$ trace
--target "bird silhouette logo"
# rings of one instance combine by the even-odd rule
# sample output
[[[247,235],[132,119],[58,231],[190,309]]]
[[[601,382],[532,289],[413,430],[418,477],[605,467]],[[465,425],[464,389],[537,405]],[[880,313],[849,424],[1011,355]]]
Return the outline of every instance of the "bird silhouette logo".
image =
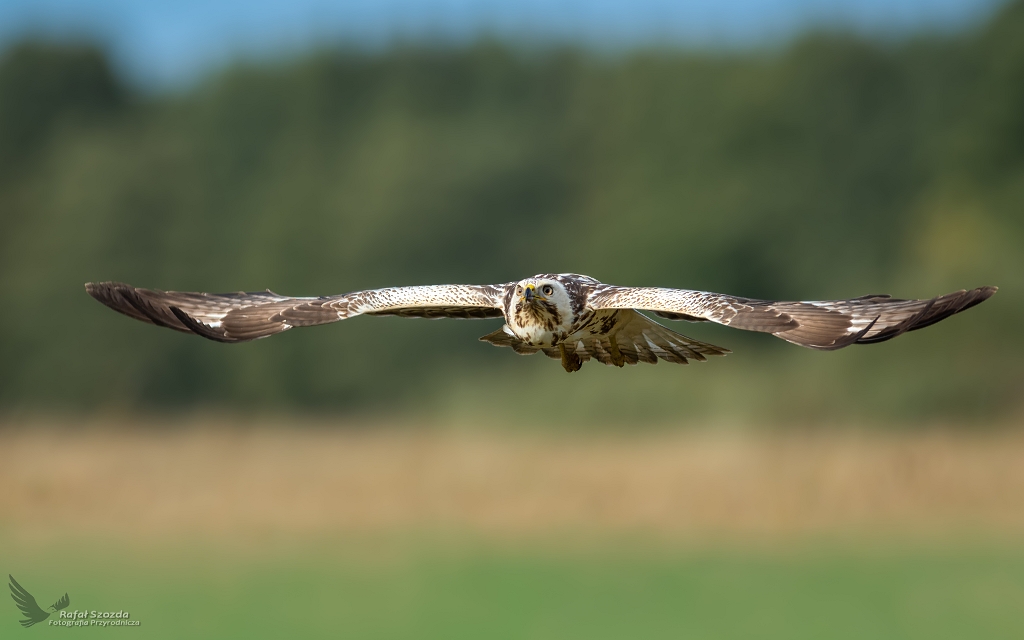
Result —
[[[50,612],[39,607],[34,597],[9,574],[10,582],[9,586],[12,593],[12,597],[20,611],[25,615],[26,619],[20,621],[20,625],[27,628],[50,617]],[[61,598],[47,608],[55,613],[69,606],[70,601],[67,592]]]

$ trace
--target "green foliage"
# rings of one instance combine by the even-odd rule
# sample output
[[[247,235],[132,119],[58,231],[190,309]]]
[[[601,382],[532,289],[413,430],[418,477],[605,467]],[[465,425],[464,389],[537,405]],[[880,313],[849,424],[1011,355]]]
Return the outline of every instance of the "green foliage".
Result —
[[[96,50],[25,44],[0,58],[0,291],[9,308],[0,321],[0,408],[217,406],[340,409],[449,407],[462,397],[510,399],[507,389],[555,384],[577,402],[563,410],[588,420],[619,413],[717,413],[726,406],[793,417],[991,415],[1015,410],[1024,379],[1024,343],[1014,330],[1024,307],[1024,4],[1016,3],[975,33],[884,44],[838,34],[813,34],[778,52],[741,54],[639,51],[609,58],[574,49],[522,50],[486,41],[466,49],[398,48],[377,55],[331,50],[282,66],[238,66],[180,95],[143,98],[117,83]],[[272,290],[293,295],[316,295],[389,285],[443,282],[501,282],[544,271],[577,271],[611,282],[719,290],[754,297],[817,299],[881,292],[916,298],[984,284],[1000,285],[1000,294],[979,309],[893,343],[828,354],[807,353],[771,338],[684,324],[674,328],[734,349],[731,358],[685,368],[601,372],[593,363],[571,377],[540,355],[525,360],[474,341],[494,324],[365,318],[229,348],[115,317],[85,296],[82,282],[109,279],[175,290]]]
[[[123,101],[123,92],[112,75],[102,54],[94,49],[77,47],[57,48],[25,43],[7,52],[0,67],[0,168],[6,176],[17,169],[17,165],[31,158],[49,134],[62,125],[72,128],[82,120],[113,110]]]

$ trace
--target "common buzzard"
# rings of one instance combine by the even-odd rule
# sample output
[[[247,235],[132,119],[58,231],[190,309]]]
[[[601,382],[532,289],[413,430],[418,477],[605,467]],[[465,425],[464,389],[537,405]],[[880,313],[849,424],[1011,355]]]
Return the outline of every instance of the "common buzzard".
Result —
[[[540,274],[520,281],[493,285],[436,285],[387,288],[320,297],[288,297],[269,292],[213,294],[150,290],[114,282],[86,284],[87,293],[111,308],[136,319],[221,342],[241,342],[262,338],[297,327],[320,325],[360,315],[389,315],[430,318],[504,318],[506,325],[480,339],[527,355],[540,351],[560,361],[567,372],[577,371],[591,357],[606,365],[655,363],[660,359],[680,364],[730,352],[726,349],[683,336],[638,312],[647,311],[669,320],[710,321],[741,329],[770,333],[792,343],[819,350],[834,350],[850,345],[880,342],[930,325],[984,301],[996,292],[996,287],[980,287],[922,300],[894,299],[887,295],[871,295],[845,300],[801,302],[768,301],[690,290],[609,285],[579,274]]]

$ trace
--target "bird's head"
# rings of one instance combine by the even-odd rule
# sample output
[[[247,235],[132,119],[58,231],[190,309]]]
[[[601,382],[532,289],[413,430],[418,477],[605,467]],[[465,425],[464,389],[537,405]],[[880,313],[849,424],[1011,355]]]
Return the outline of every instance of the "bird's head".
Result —
[[[512,328],[521,327],[531,336],[526,340],[534,344],[551,344],[554,334],[563,334],[568,330],[573,318],[570,296],[564,285],[555,278],[543,276],[536,276],[519,281],[516,285],[513,296],[514,323]]]
[[[540,275],[520,281],[516,286],[515,295],[520,304],[543,308],[547,307],[558,308],[563,306],[568,307],[570,302],[569,295],[562,283],[554,279],[545,278]]]

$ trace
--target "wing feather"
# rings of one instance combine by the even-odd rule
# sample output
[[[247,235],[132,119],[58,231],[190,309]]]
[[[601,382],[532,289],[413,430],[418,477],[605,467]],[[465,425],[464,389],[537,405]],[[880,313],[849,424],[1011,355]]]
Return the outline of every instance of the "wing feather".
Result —
[[[992,296],[998,289],[992,286],[959,291],[930,299],[914,300],[895,299],[885,295],[872,295],[845,300],[799,302],[756,300],[714,293],[678,289],[621,287],[606,285],[594,289],[587,303],[594,309],[635,309],[648,310],[667,318],[717,322],[735,328],[770,333],[795,344],[821,350],[834,350],[853,344],[867,344],[885,341],[907,332],[921,329],[976,305]]]
[[[689,360],[706,361],[708,356],[728,354],[729,350],[695,340],[677,333],[632,310],[616,311],[613,333],[585,334],[577,340],[562,343],[566,350],[577,355],[584,361],[595,359],[603,364],[620,366],[642,362],[655,364],[659,359],[679,364],[687,364]],[[524,356],[540,352],[554,359],[561,359],[559,347],[539,347],[526,345],[504,327],[479,339],[497,346],[507,346]]]
[[[265,337],[297,327],[311,326],[333,322],[359,315],[391,315],[432,318],[483,318],[500,317],[505,285],[436,285],[359,291],[337,296],[294,298],[270,292],[213,294],[142,289],[118,282],[86,283],[86,290],[94,298],[116,311],[145,322],[223,342],[241,342]]]

